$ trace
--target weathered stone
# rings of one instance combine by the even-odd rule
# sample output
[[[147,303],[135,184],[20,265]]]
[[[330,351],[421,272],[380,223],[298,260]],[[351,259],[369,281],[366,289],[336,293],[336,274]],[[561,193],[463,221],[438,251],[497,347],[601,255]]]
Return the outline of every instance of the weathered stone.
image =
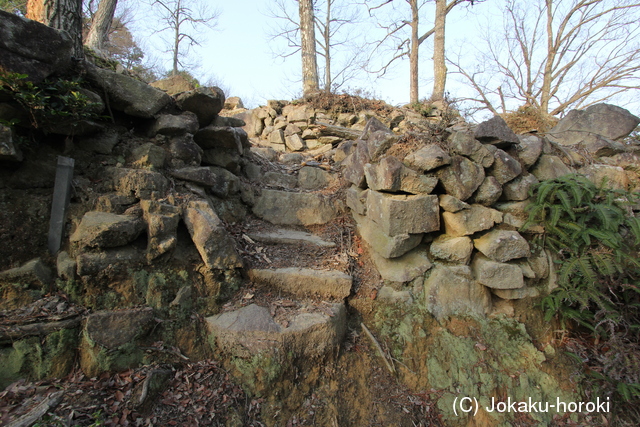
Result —
[[[505,230],[495,229],[486,233],[482,236],[474,240],[474,244],[477,249],[487,257],[495,261],[503,263],[514,259],[527,257],[531,254],[529,245],[525,239],[516,231],[511,231]]]
[[[160,134],[170,136],[179,136],[187,133],[194,134],[198,131],[199,127],[197,116],[191,112],[185,112],[179,115],[162,114],[157,117],[150,131],[151,136],[152,135]]]
[[[336,246],[334,242],[326,241],[318,236],[306,232],[286,229],[279,229],[274,231],[256,232],[248,232],[247,236],[253,240],[268,244],[306,244],[321,247],[334,247]]]
[[[176,178],[196,183],[207,187],[216,197],[226,198],[233,194],[236,194],[239,190],[239,181],[237,176],[225,169],[211,166],[209,167],[188,167],[171,171],[171,175]]]
[[[53,277],[51,270],[42,262],[40,258],[35,258],[24,264],[22,266],[10,269],[0,272],[0,282],[9,283],[17,283],[27,285],[50,286]]]
[[[468,265],[474,247],[471,238],[464,236],[456,237],[452,237],[446,234],[443,234],[434,239],[430,246],[430,254],[435,258],[451,262]]]
[[[376,162],[390,147],[398,142],[402,138],[398,135],[392,134],[386,131],[377,131],[372,133],[366,141],[366,148],[370,161]]]
[[[245,108],[241,98],[237,97],[233,96],[235,97],[230,97],[225,100],[224,105],[224,109],[231,110]]]
[[[538,179],[532,174],[526,173],[510,181],[504,185],[501,199],[509,201],[520,201],[525,200],[529,197],[529,193],[533,186],[539,183]]]
[[[265,184],[272,186],[281,187],[287,189],[292,189],[296,187],[298,181],[295,176],[285,174],[279,172],[271,171],[264,174],[261,181]]]
[[[246,132],[242,128],[232,127],[222,127],[211,125],[199,130],[194,136],[194,140],[198,145],[204,149],[219,148],[236,149],[239,154],[244,154],[244,149],[250,146]]]
[[[134,309],[111,311],[102,311],[93,313],[88,316],[86,321],[85,332],[90,340],[110,350],[114,350],[121,346],[131,343],[149,332],[154,323],[153,309],[147,307]]]
[[[284,133],[281,129],[276,129],[271,132],[270,132],[268,137],[268,141],[273,144],[285,144]]]
[[[9,127],[0,124],[0,161],[19,162],[23,161],[23,155],[21,151],[14,141],[13,134],[13,130]]]
[[[540,296],[540,292],[537,288],[526,286],[521,287],[523,288],[515,289],[492,289],[492,293],[500,298],[508,300],[528,298],[534,298]]]
[[[435,144],[429,144],[409,154],[404,158],[404,162],[411,167],[421,172],[426,172],[451,163],[451,156],[439,146]]]
[[[90,151],[101,154],[111,154],[114,148],[120,140],[120,135],[117,128],[110,126],[106,126],[97,134],[78,138],[78,148],[83,150]]]
[[[445,211],[454,213],[464,209],[468,209],[470,206],[469,204],[458,199],[450,195],[446,194],[442,194],[438,196],[440,205]]]
[[[494,224],[502,221],[502,214],[496,210],[479,205],[471,205],[469,209],[465,209],[455,213],[445,211],[442,215],[446,234],[455,237],[470,235],[476,232],[486,230],[494,226]]]
[[[215,212],[206,201],[190,201],[184,209],[182,216],[194,243],[203,260],[208,268],[219,269],[242,268],[242,260],[235,250],[233,241]]]
[[[144,253],[137,248],[130,246],[116,248],[98,252],[88,252],[82,253],[76,257],[77,269],[78,276],[93,276],[110,267],[116,266],[123,269],[132,267],[137,264],[141,263],[144,259]]]
[[[114,178],[115,188],[118,194],[128,196],[133,195],[138,198],[143,199],[161,198],[168,187],[168,180],[160,173],[142,169],[112,168]]]
[[[97,67],[85,62],[88,79],[99,88],[103,89],[106,94],[109,98],[109,104],[110,108],[120,111],[122,111],[126,114],[137,117],[150,118],[171,102],[171,97],[164,92],[126,75],[117,73],[110,70]]]
[[[367,195],[369,190],[367,189],[363,190],[355,186],[352,186],[348,189],[347,189],[345,198],[347,207],[348,207],[352,210],[354,214],[361,215],[366,215],[366,203]]]
[[[180,208],[168,204],[155,201],[146,201],[141,201],[140,205],[143,211],[143,217],[147,225],[147,234],[148,238],[147,249],[147,260],[151,261],[159,256],[172,250],[177,245],[177,229],[180,218]]]
[[[426,193],[430,193],[435,187],[437,183],[437,178],[419,174],[413,170],[408,168],[399,160],[391,155],[383,158],[376,164],[367,164],[364,169],[367,182],[370,188],[377,191],[396,192],[404,192],[413,194]]]
[[[320,145],[333,144],[337,144],[342,141],[344,139],[336,136],[321,136],[318,138],[318,142]]]
[[[284,127],[284,132],[285,138],[289,136],[291,136],[295,134],[301,135],[302,134],[302,130],[297,126],[293,124],[287,124],[285,128]],[[283,122],[286,123],[286,122],[287,121]]]
[[[491,311],[491,298],[490,291],[472,278],[470,268],[466,266],[447,266],[437,265],[424,283],[424,296],[427,310],[440,320],[453,315],[485,317]]]
[[[370,116],[372,117],[366,119],[366,122],[359,138],[363,140],[367,140],[372,136],[374,132],[378,132],[378,131],[390,134],[392,133],[388,126],[383,123],[378,119],[374,116]]]
[[[353,140],[346,140],[341,142],[336,149],[333,160],[337,163],[341,162],[354,151],[355,145]]]
[[[156,169],[160,169],[164,167],[166,155],[165,150],[152,143],[146,143],[134,149],[132,153],[132,165],[139,168]]]
[[[365,242],[367,242],[371,248],[381,256],[388,259],[402,256],[419,245],[424,234],[402,234],[391,236],[384,233],[377,224],[362,215],[353,214],[358,226],[358,231]]]
[[[434,195],[394,195],[386,194],[375,191],[369,191],[367,198],[367,215],[380,226],[382,231],[389,236],[393,236],[401,234],[419,234],[439,230],[440,226],[439,205],[438,197]]]
[[[462,201],[464,201],[470,197],[482,183],[485,177],[484,168],[477,164],[462,156],[453,155],[451,164],[441,169],[437,172],[437,176],[445,189],[446,192]]]
[[[320,194],[312,193],[296,193],[273,190],[263,190],[261,196],[257,199],[256,203],[253,207],[253,213],[257,216],[274,224],[301,225],[307,225],[324,224],[332,220],[336,215],[336,209],[329,199]]]
[[[530,201],[526,200],[524,201],[517,201],[501,203],[496,204],[494,207],[503,214],[503,223],[511,226],[517,229],[521,228],[525,223],[528,217],[527,207],[530,203]],[[533,225],[526,230],[528,232],[539,233],[544,231],[543,227],[539,225]]]
[[[497,146],[507,146],[512,144],[516,144],[519,142],[517,136],[508,126],[502,117],[498,116],[494,116],[493,118],[479,124],[475,131],[474,137],[482,142],[493,144]]]
[[[222,109],[224,105],[225,95],[223,91],[217,87],[200,87],[193,90],[179,94],[176,99],[177,106],[184,111],[189,111],[196,114],[200,127],[204,127],[209,125],[215,117]]]
[[[490,167],[494,161],[493,153],[486,147],[474,138],[474,137],[471,133],[458,131],[452,133],[448,140],[451,152],[454,154],[458,154],[469,158],[475,162],[480,164],[485,168]]]
[[[568,174],[572,173],[572,171],[569,167],[565,165],[559,157],[552,155],[542,154],[536,163],[529,171],[540,181],[555,179]]]
[[[300,169],[298,176],[298,186],[303,189],[310,190],[317,190],[325,187],[331,182],[332,178],[330,173],[322,169],[315,167],[305,166]]]
[[[251,153],[255,154],[269,161],[273,161],[277,160],[278,156],[277,152],[271,148],[267,147],[261,147],[251,146],[250,149]]]
[[[530,167],[536,162],[541,154],[542,154],[543,142],[538,136],[532,135],[518,135],[519,143],[515,146],[518,157],[524,168],[528,169]]]
[[[623,168],[613,166],[597,164],[593,164],[584,167],[578,170],[578,174],[585,176],[599,188],[619,189],[626,190],[629,188],[630,182],[628,177]]]
[[[76,243],[81,247],[88,247],[107,248],[127,245],[138,237],[144,228],[144,224],[139,218],[126,215],[120,215],[104,212],[90,211],[85,214],[77,228],[70,238],[71,242]]]
[[[195,85],[183,75],[177,74],[164,79],[158,80],[154,82],[150,83],[150,85],[161,90],[165,91],[168,95],[173,96],[178,94],[184,92],[190,91],[195,89]]]
[[[300,164],[305,161],[305,157],[300,153],[282,153],[280,156],[280,162],[286,165],[291,165]]]
[[[423,274],[430,269],[433,265],[428,257],[426,248],[420,246],[399,257],[389,259],[379,255],[376,251],[371,251],[371,257],[375,265],[383,280],[402,283],[409,282]]]
[[[288,105],[283,108],[283,113],[286,117],[289,122],[306,122],[313,123],[315,120],[315,110],[308,104],[303,104],[298,106]]]
[[[195,142],[192,134],[186,134],[184,135],[171,138],[169,149],[170,158],[169,162],[172,168],[181,168],[187,166],[198,166],[201,164],[204,152],[202,148],[197,144]]]
[[[285,137],[285,144],[289,150],[294,151],[300,151],[304,149],[305,145],[303,141],[299,135],[297,134],[293,134]]]
[[[392,304],[410,304],[413,302],[413,298],[410,292],[406,290],[402,291],[396,291],[393,287],[384,285],[380,289],[377,294],[376,299],[377,300]]]
[[[97,197],[99,198],[96,200],[95,209],[97,211],[108,212],[117,214],[121,214],[137,202],[137,198],[130,196],[125,196],[114,194],[108,194]]]
[[[243,127],[247,125],[244,120],[240,118],[235,117],[231,117],[215,116],[210,125],[221,127]]]
[[[272,270],[266,269],[252,269],[248,271],[250,279],[254,282],[268,285],[297,296],[309,296],[314,295],[329,298],[342,299],[348,297],[350,293],[352,284],[352,277],[342,272],[334,270],[318,270],[303,268],[292,267]]]
[[[32,20],[27,19],[11,13],[0,11],[0,67],[8,72],[26,74],[29,80],[38,82],[55,73],[64,74],[72,65],[72,41],[66,33]]]
[[[66,251],[60,251],[57,257],[56,262],[57,271],[58,277],[64,280],[73,280],[75,277],[77,266],[76,260],[72,259]]]
[[[343,177],[349,182],[361,188],[366,188],[366,179],[364,171],[365,165],[371,161],[366,145],[366,141],[359,140],[355,141],[356,146],[352,153],[344,160],[343,164],[345,168],[343,172]]]
[[[485,178],[474,194],[468,199],[468,203],[480,204],[486,206],[491,206],[499,199],[503,191],[503,189],[497,178],[493,176],[485,176]]]
[[[626,136],[633,131],[640,122],[640,118],[630,114],[628,110],[612,105],[602,103],[593,105],[583,110],[572,110],[563,118],[558,123],[558,124],[547,133],[547,137],[551,140],[563,145],[574,145],[583,142],[588,136],[588,134],[596,134],[612,140],[615,140]]]
[[[497,262],[492,260],[479,253],[475,255],[471,265],[475,279],[480,283],[492,289],[516,289],[524,287],[523,273],[519,266],[512,264]]]
[[[497,179],[500,184],[504,184],[519,176],[522,172],[522,167],[519,162],[504,151],[500,149],[497,149],[494,155],[495,160],[492,166],[487,171],[488,175],[493,176]]]
[[[228,170],[235,174],[239,174],[241,169],[242,157],[237,151],[236,149],[219,148],[210,149],[204,150],[202,158],[202,163],[208,165],[218,166]]]

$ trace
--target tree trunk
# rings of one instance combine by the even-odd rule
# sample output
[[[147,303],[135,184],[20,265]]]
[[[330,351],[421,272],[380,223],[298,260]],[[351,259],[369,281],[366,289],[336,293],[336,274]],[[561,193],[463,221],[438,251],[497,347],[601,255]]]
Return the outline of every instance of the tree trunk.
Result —
[[[418,4],[418,0],[410,0],[410,5],[412,13],[411,28],[410,60],[410,103],[417,103],[419,99],[418,79],[419,71],[418,63],[419,57],[418,51],[420,42],[419,43],[418,29],[419,23]]]
[[[28,0],[27,7],[27,18],[40,22],[59,30],[67,32],[71,39],[73,44],[73,54],[76,59],[82,59],[84,55],[82,41],[82,0]]]
[[[553,23],[553,7],[552,0],[546,0],[545,2],[547,22],[546,21],[547,41],[547,56],[543,74],[543,80],[540,95],[540,109],[542,113],[548,113],[550,100],[551,86],[553,79],[553,67],[557,50],[554,44]]]
[[[314,23],[313,0],[299,0],[300,29],[301,35],[302,76],[303,84],[303,97],[308,95],[319,92],[316,52],[316,44]]]
[[[181,0],[178,0],[176,8],[174,12],[174,41],[173,56],[172,75],[178,75],[179,56],[178,58],[179,51],[180,37],[180,28]]]
[[[96,13],[93,18],[92,24],[86,40],[86,46],[100,54],[104,55],[104,51],[115,12],[117,0],[101,0]]]
[[[432,95],[432,101],[441,100],[444,98],[447,71],[445,59],[445,26],[447,11],[447,7],[446,0],[436,0],[436,6],[434,28],[434,53],[433,57],[434,75],[434,87]]]
[[[325,91],[327,94],[331,93],[332,80],[331,73],[331,56],[330,47],[331,39],[330,41],[331,12],[332,0],[327,0],[327,7],[325,24],[323,36],[324,40],[325,48]]]

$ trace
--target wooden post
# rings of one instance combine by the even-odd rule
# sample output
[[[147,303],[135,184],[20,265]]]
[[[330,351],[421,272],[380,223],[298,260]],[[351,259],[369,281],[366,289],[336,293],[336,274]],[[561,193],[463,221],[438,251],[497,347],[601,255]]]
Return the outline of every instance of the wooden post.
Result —
[[[64,235],[64,230],[67,210],[69,205],[72,187],[72,181],[75,161],[71,158],[58,156],[56,175],[53,195],[48,238],[48,248],[51,254],[55,254],[59,251]]]

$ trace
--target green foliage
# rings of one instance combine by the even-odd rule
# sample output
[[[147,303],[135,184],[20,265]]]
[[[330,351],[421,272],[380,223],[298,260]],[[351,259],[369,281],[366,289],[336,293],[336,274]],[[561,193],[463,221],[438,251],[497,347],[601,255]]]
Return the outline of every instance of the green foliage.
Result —
[[[568,175],[557,179],[545,181],[536,186],[532,193],[533,201],[529,207],[529,219],[523,227],[524,231],[533,224],[542,224],[546,232],[535,242],[557,254],[558,288],[543,299],[542,304],[548,321],[557,313],[563,321],[570,319],[588,329],[594,336],[596,342],[602,339],[608,340],[608,348],[615,343],[625,342],[617,347],[619,353],[625,355],[613,363],[603,362],[603,378],[616,384],[619,395],[627,401],[640,398],[640,375],[629,376],[617,373],[629,371],[629,366],[638,364],[640,353],[638,349],[638,331],[640,327],[640,261],[637,256],[640,245],[640,218],[635,215],[632,209],[640,200],[640,195],[621,190],[607,188],[604,184],[598,187],[586,178],[578,175]]]
[[[42,84],[38,85],[26,80],[27,75],[16,73],[8,73],[0,70],[0,92],[8,95],[25,109],[29,113],[31,120],[31,125],[37,128],[48,125],[57,125],[65,121],[74,124],[81,120],[94,119],[98,117],[92,110],[93,104],[81,91],[80,83],[76,80],[65,80],[61,79],[51,80],[45,80]]]
[[[430,117],[436,108],[435,106],[426,100],[424,100],[417,102],[413,102],[407,106],[412,109],[424,117]]]

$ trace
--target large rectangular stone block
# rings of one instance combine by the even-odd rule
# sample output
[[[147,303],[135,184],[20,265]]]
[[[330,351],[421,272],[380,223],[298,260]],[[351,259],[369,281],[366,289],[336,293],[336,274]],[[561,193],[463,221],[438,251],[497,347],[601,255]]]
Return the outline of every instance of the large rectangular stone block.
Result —
[[[416,195],[407,195],[387,194],[370,190],[367,199],[367,216],[379,225],[384,233],[390,236],[395,236],[401,234],[415,234],[432,232],[440,229],[439,201],[438,196],[422,194]]]

